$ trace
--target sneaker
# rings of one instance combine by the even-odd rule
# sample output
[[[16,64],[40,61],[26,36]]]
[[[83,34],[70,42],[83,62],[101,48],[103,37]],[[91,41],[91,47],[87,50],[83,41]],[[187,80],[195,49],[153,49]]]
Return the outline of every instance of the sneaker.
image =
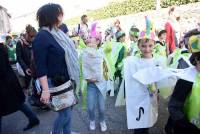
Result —
[[[96,126],[95,125],[95,121],[90,121],[90,126],[89,124],[90,130],[95,130]]]
[[[100,123],[100,127],[102,132],[105,132],[107,130],[107,126],[105,121],[101,122]]]

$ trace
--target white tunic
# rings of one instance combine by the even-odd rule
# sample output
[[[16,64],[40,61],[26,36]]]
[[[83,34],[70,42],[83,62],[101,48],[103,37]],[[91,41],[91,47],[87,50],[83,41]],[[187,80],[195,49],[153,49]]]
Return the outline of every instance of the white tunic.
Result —
[[[98,88],[104,97],[106,97],[107,85],[107,81],[104,79],[103,74],[103,64],[104,54],[101,48],[97,49],[91,48],[88,47],[83,50],[83,75],[84,79],[94,79],[98,81],[99,82],[95,82],[95,84]]]
[[[127,120],[128,125],[128,129],[147,128],[151,127],[156,123],[158,115],[157,92],[151,96],[150,95],[145,85],[144,85],[135,79],[134,79],[133,75],[138,71],[147,67],[160,66],[164,66],[164,62],[163,58],[159,58],[155,59],[156,58],[148,59],[139,58],[131,56],[124,60],[124,74],[125,80],[126,100]]]

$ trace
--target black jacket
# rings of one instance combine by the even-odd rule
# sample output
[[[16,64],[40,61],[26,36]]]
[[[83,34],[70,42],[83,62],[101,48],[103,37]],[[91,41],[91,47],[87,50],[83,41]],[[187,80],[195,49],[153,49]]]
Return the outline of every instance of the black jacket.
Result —
[[[17,43],[16,48],[17,61],[21,66],[24,72],[29,68],[30,68],[31,61],[32,45],[30,44],[26,44],[21,40],[20,39]]]
[[[177,83],[175,87],[174,91],[170,99],[168,106],[168,108],[170,116],[168,120],[168,122],[166,126],[166,129],[172,132],[167,132],[167,134],[200,134],[200,129],[199,129],[194,125],[188,121],[184,112],[183,111],[184,105],[187,97],[191,91],[192,89],[193,83],[191,82],[180,79]]]
[[[0,45],[0,117],[14,112],[18,110],[19,106],[25,101],[25,97],[23,93],[22,89],[16,76],[9,63],[8,55],[7,50],[4,45]]]

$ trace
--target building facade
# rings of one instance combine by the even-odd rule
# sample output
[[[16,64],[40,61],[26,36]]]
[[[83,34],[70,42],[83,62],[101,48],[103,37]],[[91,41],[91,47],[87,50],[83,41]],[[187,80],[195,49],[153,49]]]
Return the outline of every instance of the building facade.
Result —
[[[9,13],[8,13],[6,8],[5,8],[0,5],[0,34],[7,33],[11,31],[10,19],[11,17]]]

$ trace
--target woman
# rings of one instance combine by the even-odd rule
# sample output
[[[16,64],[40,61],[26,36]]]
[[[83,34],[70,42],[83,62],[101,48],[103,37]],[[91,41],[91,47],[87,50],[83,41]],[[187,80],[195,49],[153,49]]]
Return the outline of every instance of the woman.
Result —
[[[122,31],[121,25],[119,20],[117,20],[119,19],[115,20],[114,25],[115,33],[118,32]]]
[[[29,120],[29,124],[23,129],[26,130],[27,130],[39,124],[39,121],[35,114],[32,111],[24,102],[25,102],[25,97],[22,91],[22,89],[16,76],[9,63],[8,53],[6,47],[0,43],[0,85],[0,128],[1,126],[1,117],[10,114],[19,110],[23,112]],[[0,132],[1,134],[1,129]]]
[[[190,58],[190,62],[195,66],[189,68],[185,71],[183,76],[177,81],[174,91],[170,99],[168,106],[169,111],[170,115],[168,122],[165,128],[167,134],[190,134],[188,133],[195,134],[200,134],[200,122],[199,124],[200,119],[199,115],[200,113],[200,109],[199,107],[200,101],[199,95],[200,97],[200,93],[199,91],[200,87],[199,82],[200,84],[200,38],[196,36],[192,36],[189,40],[189,46],[192,53],[192,55]]]
[[[178,47],[181,37],[181,32],[180,21],[179,23],[180,19],[180,16],[175,7],[171,7],[169,10],[168,14],[169,16],[168,21],[165,25],[166,34],[167,38],[166,36],[166,42],[169,48],[170,53],[172,53],[176,48],[177,47]]]
[[[46,104],[48,104],[50,99],[50,95],[49,88],[57,87],[66,83],[71,82],[71,80],[76,82],[76,84],[79,84],[79,72],[78,55],[75,49],[75,45],[71,39],[58,28],[62,22],[63,16],[63,11],[60,5],[56,4],[46,4],[40,8],[37,12],[37,19],[39,24],[40,30],[35,39],[33,43],[33,50],[36,67],[36,73],[42,87],[41,101]],[[54,122],[52,133],[57,134],[63,133],[64,134],[71,134],[71,125],[72,107],[68,107],[58,111],[58,116]],[[66,89],[71,88],[71,84],[70,87],[66,87]]]
[[[16,49],[17,61],[20,65],[22,67],[23,71],[25,74],[25,87],[23,88],[28,89],[30,83],[31,77],[31,71],[30,67],[31,63],[32,44],[32,42],[37,32],[36,32],[35,28],[30,25],[27,25],[26,27],[26,31],[25,35],[21,37],[21,39],[17,42]]]

